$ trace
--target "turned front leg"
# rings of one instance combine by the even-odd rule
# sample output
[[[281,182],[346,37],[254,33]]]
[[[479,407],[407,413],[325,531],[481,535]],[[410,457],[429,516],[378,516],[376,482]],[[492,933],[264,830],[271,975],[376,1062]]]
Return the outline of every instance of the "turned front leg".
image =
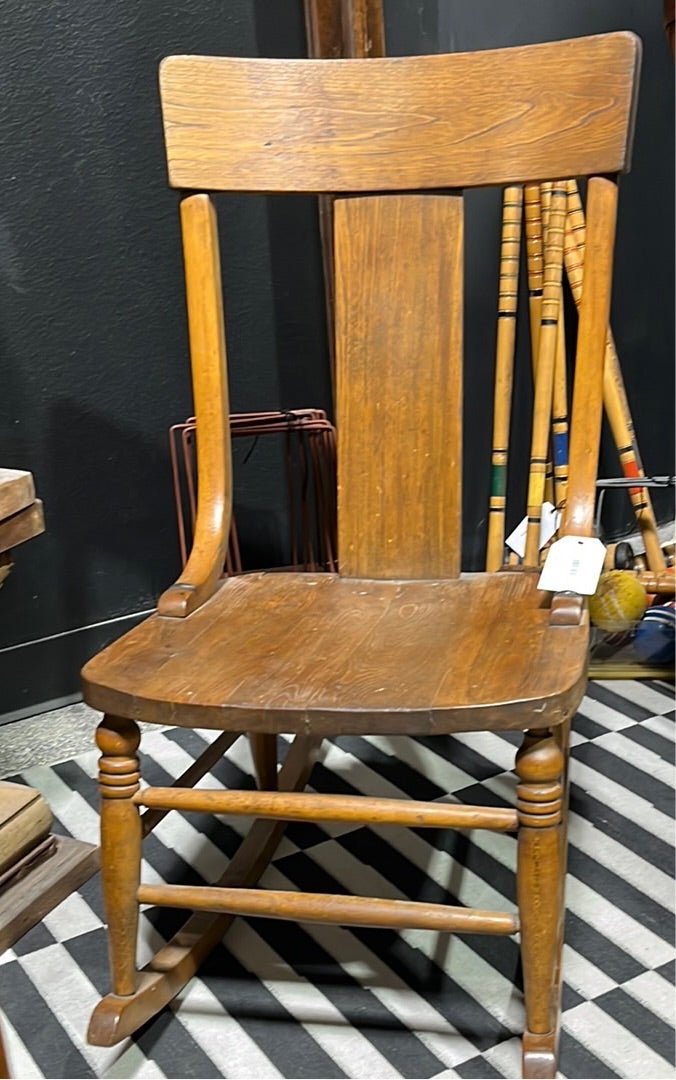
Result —
[[[141,738],[138,728],[134,721],[107,715],[97,729],[96,740],[102,756],[99,761],[99,777],[101,800],[101,849],[103,901],[108,927],[108,940],[113,993],[120,996],[133,995],[136,989],[136,948],[139,910],[137,896],[140,877],[141,843],[141,825],[138,809],[131,800],[139,789],[139,764],[136,752]]]
[[[516,771],[520,781],[517,787],[517,809],[519,816],[517,867],[517,893],[521,931],[521,946],[526,1012],[526,1032],[524,1038],[524,1076],[554,1076],[556,1068],[556,1047],[558,1028],[558,988],[562,939],[564,861],[561,838],[564,757],[558,739],[547,729],[527,732],[516,759]]]

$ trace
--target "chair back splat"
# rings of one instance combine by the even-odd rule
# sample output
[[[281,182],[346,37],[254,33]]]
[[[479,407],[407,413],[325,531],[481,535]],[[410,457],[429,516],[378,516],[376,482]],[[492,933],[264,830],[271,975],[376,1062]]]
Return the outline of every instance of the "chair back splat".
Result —
[[[455,578],[460,571],[461,487],[463,201],[457,194],[387,194],[335,200],[336,360],[338,447],[338,539],[340,572],[346,576],[368,578]]]
[[[531,450],[529,547],[537,550],[554,386],[563,405],[558,328],[565,180],[587,177],[587,230],[571,421],[565,533],[592,535],[618,174],[628,167],[640,47],[633,34],[616,34],[486,53],[391,59],[312,61],[169,57],[161,66],[161,93],[170,184],[185,191],[181,211],[197,436],[198,501],[192,551],[178,581],[161,596],[157,612],[87,663],[83,673],[86,701],[106,714],[98,730],[103,887],[113,988],[93,1012],[88,1039],[110,1046],[134,1032],[177,995],[238,914],[361,926],[520,936],[526,1022],[522,1045],[524,1077],[556,1076],[563,944],[569,728],[586,686],[589,621],[583,597],[565,593],[549,601],[526,566],[502,573],[461,573],[463,189],[553,181],[540,311],[537,408]],[[335,194],[335,321],[339,504],[339,573],[258,573],[220,579],[230,523],[231,493],[226,354],[216,219],[211,191]],[[486,889],[454,872],[447,903],[420,902],[414,877],[394,898],[257,889],[288,820],[404,827],[517,830],[516,911],[485,911]],[[304,792],[322,739],[343,735],[426,737],[481,730],[526,732],[516,758],[515,804],[475,805]],[[140,883],[141,841],[173,809],[255,819],[217,883]],[[138,720],[222,732],[170,787],[140,787]],[[196,909],[196,913],[140,973],[135,966],[140,902]],[[249,737],[258,791],[195,787],[240,733]],[[276,736],[296,735],[278,771]]]

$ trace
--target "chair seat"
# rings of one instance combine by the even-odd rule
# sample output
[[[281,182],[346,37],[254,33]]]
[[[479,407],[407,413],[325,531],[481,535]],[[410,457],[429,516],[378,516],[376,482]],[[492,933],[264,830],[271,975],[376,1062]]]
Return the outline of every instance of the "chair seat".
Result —
[[[324,734],[369,732],[430,734],[489,726],[498,729],[541,727],[562,722],[577,707],[583,691],[587,660],[588,625],[550,628],[546,596],[536,590],[537,574],[507,572],[496,574],[468,574],[454,580],[405,582],[347,579],[330,574],[265,573],[228,578],[209,601],[187,618],[152,616],[93,658],[83,671],[86,702],[104,712],[143,721],[243,731],[294,732]]]

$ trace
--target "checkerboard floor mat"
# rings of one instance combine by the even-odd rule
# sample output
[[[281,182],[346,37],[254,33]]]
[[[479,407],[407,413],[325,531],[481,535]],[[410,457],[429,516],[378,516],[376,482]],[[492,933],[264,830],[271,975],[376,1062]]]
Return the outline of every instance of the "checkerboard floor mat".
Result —
[[[13,1077],[269,1077],[366,1078],[519,1077],[522,1016],[517,942],[512,939],[331,927],[238,919],[201,971],[167,1008],[132,1038],[112,1049],[93,1048],[84,1039],[90,1012],[108,985],[104,924],[98,875],[66,900],[0,959],[0,1000]],[[657,682],[592,682],[573,727],[570,841],[560,1075],[571,1078],[673,1078],[674,1072],[674,704],[671,686]],[[499,834],[291,824],[262,885],[273,888],[358,893],[499,908],[514,906],[515,839]],[[418,739],[340,737],[328,743],[310,781],[314,790],[433,800],[447,798],[513,804],[513,758],[518,736],[483,733]],[[145,842],[143,877],[148,882],[208,883],[219,877],[248,822],[170,813]],[[29,769],[21,778],[44,793],[56,817],[57,830],[92,842],[98,833],[95,751],[61,765]],[[146,734],[142,741],[144,781],[155,785],[169,785],[215,736],[178,729]],[[184,912],[149,908],[141,916],[140,955],[142,962],[185,921]],[[253,784],[247,741],[241,739],[201,786],[247,787]]]

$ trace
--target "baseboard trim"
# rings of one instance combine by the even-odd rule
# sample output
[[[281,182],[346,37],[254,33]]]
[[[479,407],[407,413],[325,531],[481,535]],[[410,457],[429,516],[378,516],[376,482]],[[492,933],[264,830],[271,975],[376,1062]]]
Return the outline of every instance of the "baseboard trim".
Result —
[[[44,701],[18,709],[0,714],[0,726],[2,726],[31,717],[38,714],[45,713],[82,701],[82,693],[74,693],[68,695]]]
[[[0,684],[2,691],[0,702],[0,726],[81,700],[79,670],[90,657],[152,613],[152,609],[118,616],[92,624],[56,633],[33,641],[23,642],[0,649]]]

